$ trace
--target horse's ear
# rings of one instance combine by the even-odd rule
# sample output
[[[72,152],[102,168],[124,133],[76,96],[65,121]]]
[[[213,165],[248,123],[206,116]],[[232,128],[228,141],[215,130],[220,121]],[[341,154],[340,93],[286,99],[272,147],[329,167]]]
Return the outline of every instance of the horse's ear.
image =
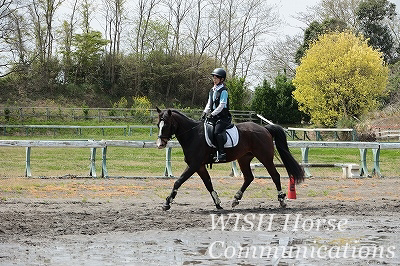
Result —
[[[158,113],[161,113],[162,112],[158,107],[157,105],[156,108],[156,109]]]
[[[169,108],[168,110],[168,115],[171,116],[172,114],[172,112]]]

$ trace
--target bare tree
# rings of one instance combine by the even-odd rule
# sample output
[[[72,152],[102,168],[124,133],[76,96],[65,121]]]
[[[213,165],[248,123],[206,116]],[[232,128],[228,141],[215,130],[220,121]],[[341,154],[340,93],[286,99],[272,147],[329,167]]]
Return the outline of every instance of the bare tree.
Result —
[[[397,14],[395,17],[394,15],[392,20],[388,19],[386,19],[388,25],[391,31],[393,38],[394,43],[396,48],[396,55],[395,55],[400,61],[400,14]]]
[[[299,12],[296,18],[300,21],[304,22],[306,25],[310,25],[311,22],[316,21],[321,22],[328,18],[332,18],[343,21],[352,29],[358,29],[358,23],[356,13],[358,7],[361,0],[322,0],[316,5],[308,8],[306,12]]]
[[[220,2],[213,2],[214,12],[211,19],[214,19],[214,33],[217,37],[217,41],[213,47],[216,51],[215,54],[216,60],[222,62],[225,67],[229,69],[232,76],[240,75],[246,77],[251,67],[251,63],[258,46],[262,46],[264,38],[267,34],[274,32],[279,23],[279,20],[273,8],[267,5],[265,1],[259,0],[252,0],[243,4],[238,0],[227,0]]]
[[[53,29],[54,15],[57,9],[60,7],[64,0],[57,0],[59,1],[51,0],[40,1],[38,0],[31,0],[30,11],[32,19],[34,23],[34,29],[36,42],[40,60],[43,64],[49,61],[53,55],[53,50],[54,40]]]
[[[105,15],[104,16],[108,31],[106,31],[110,42],[109,50],[109,54],[116,55],[120,54],[120,48],[121,42],[120,42],[123,25],[125,19],[126,14],[125,5],[125,0],[103,0],[104,4],[104,11]]]
[[[276,75],[285,71],[288,77],[293,78],[295,75],[295,71],[296,65],[295,60],[295,56],[297,48],[301,45],[303,37],[300,35],[295,36],[287,36],[283,39],[279,39],[270,43],[262,48],[261,51],[265,57],[260,66],[261,73],[263,73],[263,79],[267,79],[272,80]]]
[[[17,68],[12,69],[11,66],[16,65],[23,65],[26,61],[26,51],[25,44],[27,33],[24,28],[25,24],[19,11],[23,8],[19,2],[20,1],[2,0],[0,3],[0,59],[0,78],[7,75],[14,71],[20,70]]]
[[[165,4],[169,9],[169,17],[168,22],[172,29],[174,33],[172,44],[172,53],[180,53],[181,51],[180,47],[181,43],[181,35],[183,35],[181,28],[184,19],[186,18],[193,6],[192,0],[165,0]]]
[[[93,18],[95,9],[93,0],[81,0],[81,3],[79,8],[81,19],[81,28],[83,32],[84,33],[88,34],[91,30],[91,22]]]
[[[144,51],[145,42],[147,38],[147,35],[152,16],[154,14],[156,6],[160,3],[160,0],[139,0],[138,5],[138,17],[136,23],[135,46],[134,44],[135,50],[135,52],[142,58]]]
[[[108,55],[108,72],[110,84],[115,85],[116,77],[118,56],[120,55],[121,35],[123,27],[122,26],[125,20],[125,0],[103,0],[104,5],[105,19],[108,31],[109,48]]]
[[[234,49],[233,72],[232,76],[236,76],[236,71],[240,69],[242,70],[241,77],[247,77],[255,51],[256,45],[262,45],[262,37],[270,33],[275,31],[279,23],[278,17],[274,12],[272,7],[266,6],[262,0],[251,0],[248,4],[244,10],[243,9],[244,18],[241,24],[243,25],[240,31],[238,44],[237,49]]]
[[[192,77],[191,75],[192,86],[191,84],[192,91],[192,95],[191,99],[192,105],[195,101],[195,98],[198,94],[199,88],[198,86],[199,82],[194,77],[196,73],[200,72],[200,67],[201,67],[203,58],[212,43],[217,37],[211,34],[210,28],[210,21],[206,15],[208,12],[207,8],[208,4],[207,0],[197,0],[190,16],[192,19],[187,26],[188,30],[188,34],[189,40],[192,46],[192,60],[191,64],[192,72],[191,70]]]
[[[70,15],[69,13],[69,21],[64,21],[59,32],[61,36],[59,40],[61,46],[62,56],[63,68],[64,82],[69,82],[69,75],[72,71],[72,62],[71,53],[72,41],[76,23],[76,14],[78,10],[78,0],[73,0],[72,5],[72,10]]]
[[[160,0],[138,0],[136,8],[136,13],[133,19],[133,27],[134,31],[133,36],[133,44],[132,44],[134,53],[136,56],[135,73],[134,86],[135,90],[133,93],[135,96],[143,93],[141,91],[142,76],[143,72],[142,65],[146,51],[149,53],[151,49],[157,49],[157,37],[153,35],[151,28],[153,21],[153,17],[155,17],[156,8],[160,2]],[[148,44],[148,40],[154,44],[148,51],[146,45]]]

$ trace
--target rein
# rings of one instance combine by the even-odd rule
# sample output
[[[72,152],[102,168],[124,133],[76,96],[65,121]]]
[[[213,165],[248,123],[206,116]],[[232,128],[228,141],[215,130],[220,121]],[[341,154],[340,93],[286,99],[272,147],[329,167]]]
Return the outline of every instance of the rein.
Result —
[[[171,136],[170,140],[177,138],[179,136],[181,136],[189,132],[202,124],[203,123],[201,123],[197,125],[192,127],[193,128],[191,128],[187,130],[182,133],[181,133],[177,135],[176,133],[174,137]]]
[[[183,132],[179,134],[174,134],[175,136],[173,137],[172,135],[169,137],[168,138],[164,136],[160,135],[157,137],[161,138],[165,138],[169,140],[167,141],[172,140],[189,132],[201,125],[204,123],[200,123]]]

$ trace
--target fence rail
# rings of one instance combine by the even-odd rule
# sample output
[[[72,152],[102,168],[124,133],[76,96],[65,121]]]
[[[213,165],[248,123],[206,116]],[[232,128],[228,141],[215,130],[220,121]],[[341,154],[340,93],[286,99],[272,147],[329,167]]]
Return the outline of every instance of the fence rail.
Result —
[[[25,129],[26,136],[35,129],[46,129],[53,130],[54,135],[56,135],[56,129],[72,129],[76,130],[76,135],[82,135],[82,129],[100,129],[104,137],[106,129],[123,129],[123,135],[125,136],[128,134],[130,137],[135,129],[150,129],[150,136],[152,136],[153,130],[158,127],[155,125],[143,125],[109,126],[90,126],[68,125],[0,125],[0,128],[3,128],[3,136],[7,135],[7,128],[14,128]]]
[[[107,121],[129,121],[141,124],[155,124],[158,114],[156,109],[116,108],[72,108],[50,107],[3,107],[3,114],[0,118],[0,123],[8,124],[12,121],[23,121],[34,118],[41,121],[52,121],[57,120],[66,121],[97,120],[98,122]],[[231,110],[232,115],[235,122],[252,121],[256,121],[257,119],[254,111]],[[202,113],[203,109],[182,109],[181,111],[194,119],[199,119]]]
[[[380,130],[375,132],[376,138],[379,139],[385,139],[389,141],[389,139],[395,138],[399,140],[400,140],[400,130],[391,130],[390,129],[381,131]]]
[[[25,176],[32,177],[30,164],[31,150],[32,147],[45,147],[54,148],[58,147],[63,148],[63,147],[90,148],[91,150],[89,176],[96,177],[95,159],[96,149],[101,147],[102,151],[102,177],[109,177],[107,166],[107,147],[153,148],[157,147],[155,141],[138,141],[116,140],[74,140],[70,141],[44,140],[0,140],[0,147],[26,147],[26,159]],[[305,170],[306,176],[312,176],[309,167],[316,166],[309,162],[308,154],[310,148],[358,148],[360,151],[360,171],[359,176],[368,176],[366,157],[367,149],[372,149],[373,153],[373,161],[374,165],[372,171],[374,175],[382,176],[380,169],[380,151],[383,149],[400,149],[400,143],[355,142],[333,142],[311,141],[289,141],[288,146],[292,148],[301,148],[302,154],[302,163]],[[175,141],[170,141],[166,149],[166,158],[164,176],[169,177],[173,177],[171,165],[171,149],[180,147],[179,143]],[[235,162],[232,162],[232,170],[235,176],[240,175]],[[346,162],[336,162],[334,166],[347,167],[343,163],[350,165],[353,167],[354,163]]]
[[[335,141],[340,140],[339,133],[344,133],[351,134],[350,138],[351,138],[352,142],[357,140],[357,134],[355,129],[347,128],[303,128],[287,127],[289,128],[285,129],[287,135],[293,140],[311,140],[309,133],[314,134],[317,141],[320,140],[322,141],[323,139],[322,133],[324,133],[328,132],[333,133],[333,137]],[[263,122],[264,122],[268,124],[273,124],[273,122],[263,117],[262,115],[256,114],[259,119]],[[297,131],[303,132],[302,133],[302,138],[301,138],[297,135]]]
[[[103,137],[105,134],[105,129],[123,129],[124,135],[125,137],[127,133],[127,131],[131,132],[130,130],[130,126],[89,126],[67,125],[0,125],[0,128],[3,128],[3,135],[7,135],[7,128],[20,128],[25,129],[26,136],[35,129],[48,129],[53,130],[54,135],[56,135],[56,130],[59,129],[75,129],[77,135],[82,135],[82,129],[101,129]],[[148,126],[144,126],[142,127],[146,127]],[[134,126],[137,127],[139,126]]]
[[[351,140],[356,142],[357,138],[356,129],[344,128],[298,128],[288,127],[288,133],[292,140],[296,139],[300,140],[301,138],[297,136],[296,132],[299,131],[303,133],[302,139],[305,140],[311,140],[309,135],[307,134],[310,133],[314,133],[315,135],[315,139],[318,140],[323,140],[322,133],[324,132],[328,132],[333,133],[333,136],[334,140],[340,140],[339,132],[340,133],[346,133],[351,134]]]

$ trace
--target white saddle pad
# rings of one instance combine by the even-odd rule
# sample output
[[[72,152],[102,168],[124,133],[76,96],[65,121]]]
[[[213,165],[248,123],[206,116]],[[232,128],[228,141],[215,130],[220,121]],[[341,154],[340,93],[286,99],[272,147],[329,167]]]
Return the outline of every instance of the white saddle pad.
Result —
[[[224,145],[225,148],[228,148],[233,147],[237,145],[239,141],[239,134],[236,126],[235,125],[231,128],[226,130],[227,140],[225,144]],[[209,140],[208,134],[205,134],[206,141],[209,146],[215,148],[215,145],[212,144],[210,138]],[[206,132],[206,127],[205,130]]]

